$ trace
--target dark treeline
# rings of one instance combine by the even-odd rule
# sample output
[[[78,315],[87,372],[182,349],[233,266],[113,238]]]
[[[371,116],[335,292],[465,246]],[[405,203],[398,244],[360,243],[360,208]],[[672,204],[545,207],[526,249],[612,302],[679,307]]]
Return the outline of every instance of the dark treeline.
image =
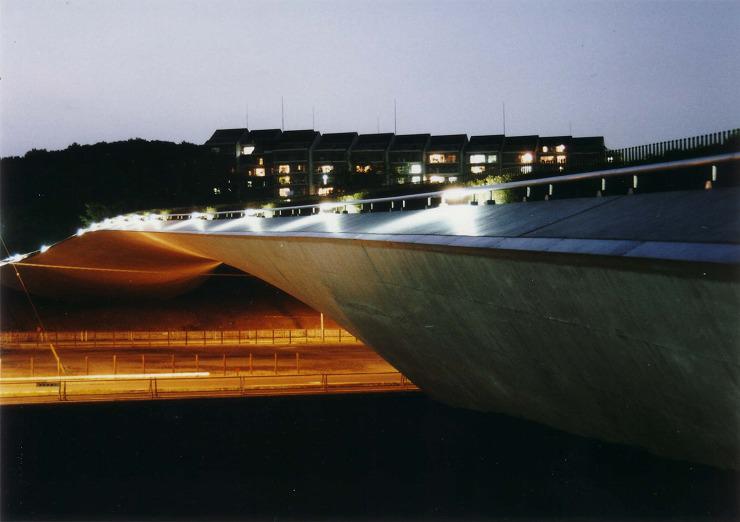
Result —
[[[74,144],[60,151],[31,150],[22,157],[8,157],[0,160],[2,236],[12,253],[37,249],[41,244],[57,241],[74,233],[82,224],[122,213],[146,209],[182,207],[230,202],[230,191],[222,189],[219,196],[214,195],[213,187],[229,187],[230,168],[225,160],[194,144],[133,139],[126,141],[88,145]]]

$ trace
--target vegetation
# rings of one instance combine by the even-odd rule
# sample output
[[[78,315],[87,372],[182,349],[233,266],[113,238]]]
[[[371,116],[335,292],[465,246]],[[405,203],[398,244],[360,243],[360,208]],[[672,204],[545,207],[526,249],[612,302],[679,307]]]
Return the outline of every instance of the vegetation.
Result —
[[[60,151],[31,150],[22,157],[8,157],[0,160],[0,207],[2,236],[12,253],[37,249],[41,243],[57,241],[74,233],[81,225],[123,213],[144,209],[215,205],[232,202],[234,198],[229,190],[232,173],[228,161],[195,144],[132,139],[127,141],[89,145],[74,144]],[[220,194],[214,194],[213,187],[220,187]]]

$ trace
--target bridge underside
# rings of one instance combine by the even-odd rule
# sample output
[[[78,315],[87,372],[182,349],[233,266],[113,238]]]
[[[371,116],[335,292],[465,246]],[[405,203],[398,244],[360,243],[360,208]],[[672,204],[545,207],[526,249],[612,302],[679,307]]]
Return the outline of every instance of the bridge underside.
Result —
[[[740,293],[738,270],[738,189],[546,202],[448,210],[433,211],[260,220],[258,231],[248,224],[208,222],[92,232],[60,244],[18,266],[31,287],[40,293],[70,291],[73,285],[85,292],[171,293],[179,291],[222,262],[259,277],[329,315],[368,344],[433,397],[452,405],[524,417],[575,433],[641,446],[656,453],[726,467],[740,467],[740,338],[737,315]],[[63,269],[72,264],[120,271]]]

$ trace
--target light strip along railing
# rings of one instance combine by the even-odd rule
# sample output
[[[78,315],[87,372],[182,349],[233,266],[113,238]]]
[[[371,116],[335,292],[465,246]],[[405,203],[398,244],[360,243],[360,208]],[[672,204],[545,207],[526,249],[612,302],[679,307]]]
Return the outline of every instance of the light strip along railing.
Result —
[[[499,190],[505,190],[525,187],[562,184],[593,179],[610,178],[631,175],[655,173],[659,171],[700,166],[740,160],[740,151],[697,158],[671,161],[645,165],[608,169],[543,178],[516,181],[471,187],[465,187],[406,195],[344,201],[268,208],[222,211],[206,214],[198,212],[187,214],[171,214],[163,216],[163,220],[175,220],[192,218],[213,219],[229,219],[238,213],[241,217],[263,213],[272,213],[273,218],[281,214],[277,213],[314,209],[314,211],[333,210],[343,207],[381,203],[391,203],[424,198],[440,198],[444,202],[449,199],[458,199]]]
[[[469,196],[497,191],[546,185],[555,185],[587,180],[612,178],[631,175],[650,174],[666,170],[701,166],[740,160],[740,151],[715,155],[635,166],[608,169],[543,178],[514,181],[489,185],[456,188],[430,192],[386,197],[279,207],[265,207],[213,212],[198,212],[171,214],[135,213],[105,219],[100,223],[94,223],[87,228],[80,228],[75,235],[80,236],[90,231],[100,230],[112,225],[119,225],[130,220],[144,221],[148,220],[169,221],[199,218],[208,220],[217,219],[237,219],[251,216],[258,217],[271,217],[282,216],[284,212],[290,212],[289,216],[301,211],[311,209],[312,213],[324,211],[335,211],[341,207],[363,206],[369,204],[371,212],[375,203],[391,203],[392,209],[396,202],[401,202],[401,208],[405,207],[405,201],[427,198],[439,198],[442,204],[446,204],[448,200],[461,200]],[[21,254],[15,254],[0,261],[0,266],[19,262],[37,252],[44,253],[51,246],[43,245],[39,250]]]

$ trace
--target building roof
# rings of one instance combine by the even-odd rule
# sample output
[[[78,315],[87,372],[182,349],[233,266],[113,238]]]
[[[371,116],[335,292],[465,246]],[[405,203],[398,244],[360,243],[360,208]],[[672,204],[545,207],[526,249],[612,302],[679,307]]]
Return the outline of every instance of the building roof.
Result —
[[[504,142],[504,152],[511,152],[515,153],[524,152],[535,152],[538,144],[538,140],[539,136],[535,135],[528,135],[524,136],[506,136]]]
[[[214,134],[203,144],[208,146],[235,145],[241,141],[242,137],[249,133],[248,129],[244,128],[236,128],[234,129],[219,129],[214,132]]]
[[[283,131],[274,148],[274,150],[284,150],[307,149],[311,147],[319,133],[313,130],[292,130],[290,131]]]
[[[572,138],[571,145],[571,151],[576,153],[583,152],[602,152],[606,149],[603,136],[595,136],[591,137],[582,137]]]
[[[389,147],[395,136],[393,133],[380,133],[376,134],[360,134],[353,148],[354,151],[384,151]]]
[[[544,137],[540,136],[538,146],[540,147],[540,151],[543,146],[548,146],[549,148],[553,148],[559,145],[566,145],[566,150],[570,148],[572,137],[570,136],[552,136]]]
[[[348,150],[353,144],[358,135],[356,132],[348,132],[346,133],[330,133],[321,135],[315,149],[325,151]]]
[[[259,130],[254,130],[249,132],[248,136],[241,141],[242,144],[250,144],[255,146],[255,152],[260,153],[272,150],[282,134],[280,129],[261,129]]]
[[[407,135],[396,135],[390,150],[395,151],[423,151],[427,144],[430,138],[430,134],[411,134]]]
[[[468,138],[466,134],[457,134],[453,135],[437,135],[431,136],[428,147],[428,151],[433,152],[460,152],[468,142]]]
[[[471,136],[468,143],[467,152],[500,152],[503,146],[504,136],[503,134],[499,135],[493,135]]]

